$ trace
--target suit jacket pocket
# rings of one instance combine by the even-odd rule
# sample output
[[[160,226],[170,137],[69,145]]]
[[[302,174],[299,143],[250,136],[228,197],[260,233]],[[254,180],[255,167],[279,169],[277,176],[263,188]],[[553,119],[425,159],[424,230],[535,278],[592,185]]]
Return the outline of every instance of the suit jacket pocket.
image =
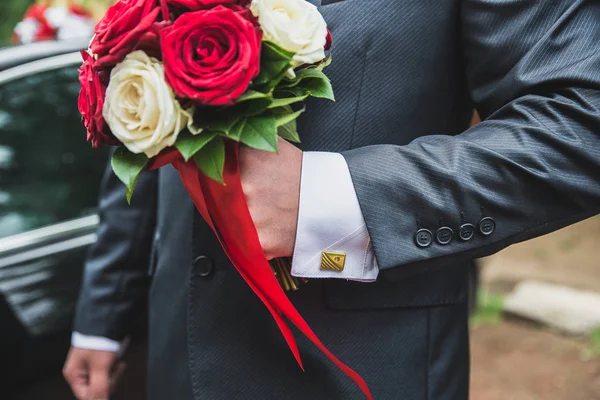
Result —
[[[460,303],[466,301],[468,290],[468,265],[455,267],[450,267],[436,271],[410,276],[402,280],[394,281],[385,278],[385,272],[380,273],[378,281],[374,283],[351,282],[342,280],[329,280],[324,283],[324,295],[326,304],[330,309],[343,310],[383,309],[396,308],[437,306]]]

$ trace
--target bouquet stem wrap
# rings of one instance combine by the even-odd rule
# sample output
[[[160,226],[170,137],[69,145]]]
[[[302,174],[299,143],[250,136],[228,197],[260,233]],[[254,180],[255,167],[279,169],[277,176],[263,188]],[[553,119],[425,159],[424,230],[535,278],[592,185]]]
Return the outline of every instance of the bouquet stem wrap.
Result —
[[[179,172],[185,187],[201,215],[214,232],[227,256],[243,278],[269,310],[281,331],[299,366],[304,370],[295,338],[284,317],[291,322],[339,368],[358,385],[368,399],[372,400],[372,396],[366,383],[360,375],[335,357],[319,339],[291,302],[273,274],[261,246],[258,235],[249,211],[242,188],[238,159],[239,144],[227,141],[223,178],[225,184],[221,184],[204,175],[193,161],[185,162],[177,150],[172,149],[156,157],[149,167],[155,169],[171,163]]]

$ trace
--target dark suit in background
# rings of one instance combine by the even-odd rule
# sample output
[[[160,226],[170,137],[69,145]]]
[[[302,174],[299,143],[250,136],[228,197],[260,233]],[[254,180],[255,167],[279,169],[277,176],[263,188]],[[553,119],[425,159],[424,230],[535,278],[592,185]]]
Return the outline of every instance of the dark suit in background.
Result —
[[[378,283],[364,284],[333,280],[313,281],[289,297],[326,345],[366,379],[376,399],[468,399],[469,364],[467,314],[467,265],[472,258],[492,254],[510,244],[547,233],[595,214],[600,210],[600,1],[429,0],[345,0],[320,7],[334,36],[334,61],[328,71],[336,91],[337,103],[313,102],[299,124],[304,150],[343,152],[348,163],[381,271]],[[134,310],[133,304],[141,298],[144,271],[127,270],[129,257],[147,257],[154,247],[153,282],[150,294],[150,399],[256,399],[323,400],[363,398],[357,387],[298,334],[299,345],[307,373],[300,372],[271,316],[230,265],[207,226],[200,219],[172,167],[145,176],[137,186],[147,195],[135,197],[131,208],[123,205],[124,190],[111,186],[106,193],[100,239],[92,255],[75,328],[81,333],[122,339]],[[452,228],[450,244],[437,243],[438,228]],[[474,105],[485,120],[466,132]],[[156,235],[151,239],[156,217]]]

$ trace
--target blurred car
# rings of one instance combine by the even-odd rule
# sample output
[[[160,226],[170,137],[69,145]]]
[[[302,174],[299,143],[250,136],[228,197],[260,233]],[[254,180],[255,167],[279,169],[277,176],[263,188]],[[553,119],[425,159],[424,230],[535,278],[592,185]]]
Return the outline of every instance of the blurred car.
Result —
[[[10,389],[16,390],[25,384],[30,385],[39,379],[59,375],[69,346],[72,318],[79,289],[86,250],[94,241],[98,217],[95,213],[99,184],[108,157],[107,152],[92,149],[86,139],[77,108],[77,99],[79,91],[78,68],[81,63],[80,49],[88,44],[84,41],[38,43],[0,49],[0,368],[1,398]]]

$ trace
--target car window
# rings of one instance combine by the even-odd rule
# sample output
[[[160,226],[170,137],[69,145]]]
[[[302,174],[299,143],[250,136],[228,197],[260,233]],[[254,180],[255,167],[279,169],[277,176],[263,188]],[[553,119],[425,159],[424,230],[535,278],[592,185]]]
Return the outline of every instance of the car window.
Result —
[[[0,86],[0,238],[70,219],[93,213],[97,202],[99,183],[108,157],[107,152],[92,149],[86,138],[77,107],[77,99],[79,90],[77,66],[70,66],[59,69],[42,72],[5,83]]]

